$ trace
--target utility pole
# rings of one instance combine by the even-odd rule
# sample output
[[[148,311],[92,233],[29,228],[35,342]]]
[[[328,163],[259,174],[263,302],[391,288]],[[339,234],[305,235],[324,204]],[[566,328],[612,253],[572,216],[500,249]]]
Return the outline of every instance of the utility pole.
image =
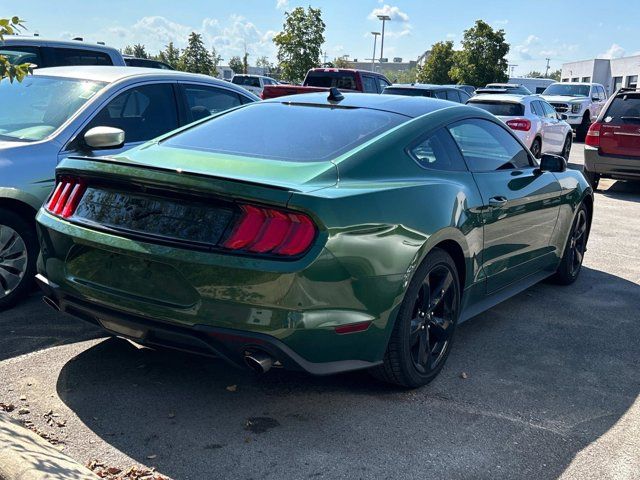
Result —
[[[377,18],[382,21],[382,25],[381,44],[381,48],[380,61],[382,61],[383,56],[384,42],[385,22],[391,20],[390,16],[386,15],[377,15]]]
[[[374,71],[375,71],[375,66],[376,50],[377,36],[381,35],[380,34],[380,32],[371,32],[371,33],[374,37],[373,55],[372,56],[371,60],[372,60],[371,70]]]
[[[547,63],[546,66],[545,78],[548,78],[548,74],[550,67],[550,58],[546,58]]]
[[[323,54],[324,64],[328,63],[327,62],[328,55],[327,54],[326,49]]]

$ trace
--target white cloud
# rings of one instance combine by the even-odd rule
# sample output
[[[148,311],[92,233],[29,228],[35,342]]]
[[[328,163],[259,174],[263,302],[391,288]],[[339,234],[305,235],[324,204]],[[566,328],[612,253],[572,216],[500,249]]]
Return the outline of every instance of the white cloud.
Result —
[[[504,26],[508,24],[510,20],[506,19],[499,19],[497,20],[493,20],[493,25],[500,26]]]
[[[385,4],[380,8],[373,9],[367,18],[379,22],[377,15],[386,15],[390,17],[391,21],[388,21],[385,28],[385,38],[399,38],[411,35],[412,26],[409,22],[409,15],[402,11],[396,6],[392,6]],[[397,27],[399,24],[399,30]]]
[[[402,11],[396,6],[391,6],[386,4],[382,6],[384,7],[374,9],[369,15],[368,18],[373,20],[377,20],[377,15],[386,15],[390,17],[392,21],[395,20],[399,20],[405,22],[409,22],[409,17],[406,13]]]
[[[285,9],[289,7],[289,0],[277,0],[276,7],[278,9]]]
[[[606,52],[599,54],[597,58],[611,59],[623,57],[625,54],[625,49],[619,45],[615,43],[613,43]]]

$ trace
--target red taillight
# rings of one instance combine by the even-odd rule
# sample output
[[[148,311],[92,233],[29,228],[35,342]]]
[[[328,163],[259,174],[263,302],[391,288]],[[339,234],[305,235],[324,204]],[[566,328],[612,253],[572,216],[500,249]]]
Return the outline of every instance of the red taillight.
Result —
[[[335,327],[334,330],[337,334],[345,334],[366,331],[369,327],[372,321],[365,321],[363,322],[359,322],[350,324],[342,325]]]
[[[525,131],[529,131],[531,128],[531,121],[525,118],[520,118],[518,119],[512,119],[507,121],[506,123],[510,128],[514,130]]]
[[[250,205],[241,205],[242,216],[223,245],[226,248],[233,250],[241,250],[253,253],[270,253],[283,256],[296,256],[307,250],[315,238],[316,232],[315,226],[309,217],[301,213],[293,212],[270,208],[259,207]]]
[[[73,215],[86,188],[85,184],[81,179],[64,177],[58,180],[58,182],[45,208],[50,212],[63,218],[67,218]]]
[[[593,123],[590,127],[587,134],[585,138],[585,144],[589,146],[599,148],[600,146],[600,137],[602,125],[601,123]]]

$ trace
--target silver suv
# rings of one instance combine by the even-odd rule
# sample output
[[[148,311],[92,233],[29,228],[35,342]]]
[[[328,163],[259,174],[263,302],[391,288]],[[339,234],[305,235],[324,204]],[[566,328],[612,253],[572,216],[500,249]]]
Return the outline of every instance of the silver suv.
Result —
[[[566,116],[566,120],[571,126],[576,133],[576,139],[583,142],[590,125],[599,115],[607,100],[607,94],[602,84],[592,83],[562,82],[552,83],[542,94],[542,97],[555,108],[559,114]]]

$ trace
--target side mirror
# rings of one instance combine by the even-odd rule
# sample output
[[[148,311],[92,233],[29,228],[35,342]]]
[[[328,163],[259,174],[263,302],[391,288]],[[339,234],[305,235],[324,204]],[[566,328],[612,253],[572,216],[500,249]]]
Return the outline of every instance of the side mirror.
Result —
[[[564,157],[558,155],[550,154],[543,154],[540,159],[540,166],[539,168],[540,172],[557,172],[555,173],[563,172],[567,170],[567,163]]]
[[[595,102],[601,101],[600,100],[600,98],[598,97],[592,97],[591,100]]]
[[[100,149],[119,148],[123,146],[125,141],[125,133],[123,130],[116,128],[104,126],[99,126],[90,129],[83,135],[84,143],[89,147],[95,149]]]
[[[569,117],[565,114],[559,114],[559,118],[562,120],[567,120],[568,118]]]

